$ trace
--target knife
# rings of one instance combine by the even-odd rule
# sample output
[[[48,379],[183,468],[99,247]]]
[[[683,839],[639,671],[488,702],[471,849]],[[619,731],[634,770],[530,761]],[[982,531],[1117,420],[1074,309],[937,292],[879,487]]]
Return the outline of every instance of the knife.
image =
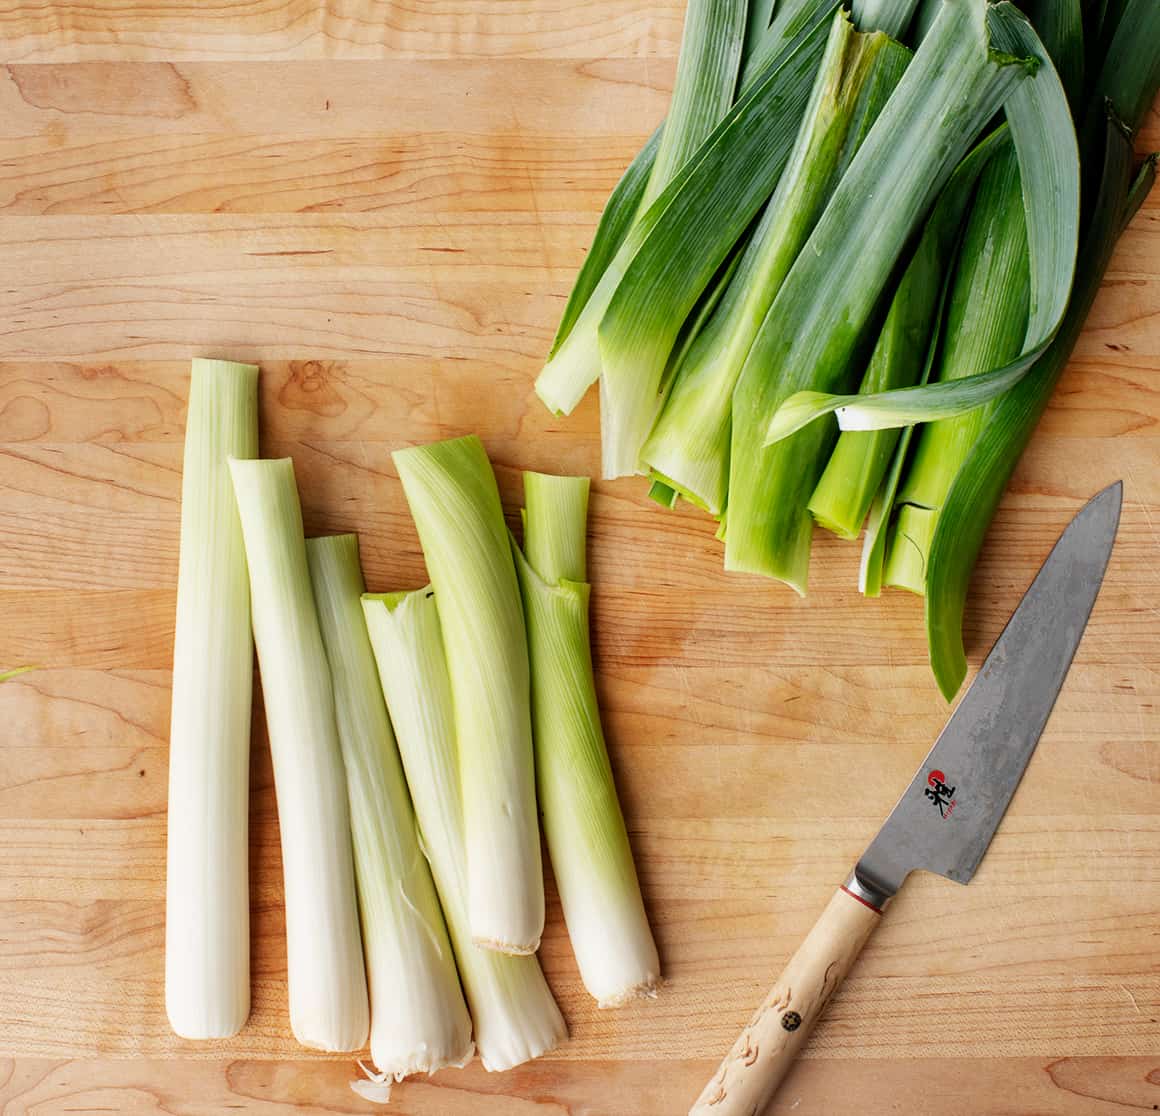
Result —
[[[883,911],[913,870],[922,869],[966,885],[977,870],[1036,746],[1073,659],[1104,576],[1118,526],[1123,482],[1116,482],[1091,499],[1065,529],[985,661],[979,673],[896,806],[789,963],[691,1110],[689,1116],[758,1116],[771,1099],[827,1003],[878,924]]]

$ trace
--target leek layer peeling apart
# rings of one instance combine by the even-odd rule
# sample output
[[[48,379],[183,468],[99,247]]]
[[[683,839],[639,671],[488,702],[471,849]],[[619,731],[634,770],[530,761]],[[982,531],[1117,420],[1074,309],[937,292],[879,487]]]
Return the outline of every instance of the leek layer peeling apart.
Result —
[[[332,1052],[358,1050],[367,1040],[369,1011],[353,864],[349,807],[330,676],[311,587],[301,515],[292,462],[288,460],[230,460],[249,570],[254,640],[257,649],[274,772],[284,873],[289,1005],[292,1031],[302,1045]]]
[[[589,638],[585,550],[588,479],[525,473],[524,552],[512,541],[524,600],[532,668],[534,732],[538,797],[550,856],[567,927],[585,987],[603,1008],[654,994],[661,976],[658,955],[647,918],[602,731],[593,676]]]
[[[474,1025],[476,1046],[486,1070],[504,1071],[549,1051],[566,1037],[566,1026],[534,956],[509,956],[475,946],[468,914],[469,864],[451,688],[434,591],[426,589],[413,592],[363,596],[363,610],[418,822],[421,840],[436,884]]]
[[[371,1058],[381,1075],[399,1080],[410,1074],[466,1064],[472,1056],[471,1027],[443,917],[427,861],[420,850],[412,806],[383,696],[360,600],[365,589],[355,534],[308,539],[306,545],[312,585],[335,696],[337,723],[350,806],[354,858],[371,1006]]]
[[[993,53],[988,28],[1003,9],[1034,34],[1008,4],[990,8],[980,0],[946,0],[938,19],[842,180],[768,313],[748,357],[734,397],[729,505],[725,527],[726,569],[766,573],[805,593],[812,522],[807,506],[835,434],[829,424],[815,424],[763,449],[767,423],[780,402],[804,387],[830,389],[847,382],[856,345],[905,246],[956,165],[988,119],[1035,69],[1035,61]]]
[[[469,908],[473,937],[480,946],[514,954],[536,951],[544,925],[543,879],[535,796],[528,655],[520,593],[494,474],[479,438],[470,436],[394,452],[393,457],[416,525],[439,607],[455,710],[469,865]]]
[[[785,398],[771,419],[766,434],[767,444],[781,441],[833,411],[842,430],[869,430],[896,427],[959,415],[983,405],[1012,388],[1029,371],[1059,329],[1074,279],[1079,229],[1079,157],[1076,136],[1065,91],[1047,52],[1029,23],[1010,3],[1001,3],[984,9],[991,50],[1012,51],[1030,60],[1035,69],[1034,79],[1021,82],[1003,101],[1018,156],[1027,233],[1031,279],[1030,313],[1022,353],[1010,363],[961,379],[867,395],[848,395],[813,389],[799,391]],[[983,8],[983,0],[948,0],[917,57],[936,40],[952,6]]]
[[[193,361],[182,480],[181,535],[170,738],[166,894],[166,1009],[173,1031],[187,1039],[225,1038],[240,1030],[250,1011],[250,960],[248,862],[249,768],[253,663],[248,577],[242,536],[228,463],[229,457],[250,458],[257,454],[257,367],[221,361]]]

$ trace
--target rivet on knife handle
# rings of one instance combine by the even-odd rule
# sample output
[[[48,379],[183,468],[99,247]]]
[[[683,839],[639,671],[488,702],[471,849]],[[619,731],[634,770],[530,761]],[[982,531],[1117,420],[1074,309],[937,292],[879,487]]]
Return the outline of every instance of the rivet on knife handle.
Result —
[[[689,1116],[752,1116],[763,1109],[794,1062],[810,1031],[880,920],[880,912],[843,888],[837,891],[691,1110]]]

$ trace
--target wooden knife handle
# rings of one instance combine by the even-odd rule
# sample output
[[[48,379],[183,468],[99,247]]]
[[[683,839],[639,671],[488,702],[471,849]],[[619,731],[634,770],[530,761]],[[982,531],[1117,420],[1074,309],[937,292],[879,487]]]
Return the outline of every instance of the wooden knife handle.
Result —
[[[689,1116],[758,1116],[770,1101],[834,991],[839,986],[881,917],[879,911],[840,887],[690,1111]]]

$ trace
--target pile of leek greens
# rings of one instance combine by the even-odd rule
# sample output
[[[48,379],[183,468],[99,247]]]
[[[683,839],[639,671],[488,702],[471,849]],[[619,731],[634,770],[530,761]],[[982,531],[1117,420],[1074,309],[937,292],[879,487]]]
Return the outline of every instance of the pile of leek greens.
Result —
[[[604,476],[646,475],[653,499],[671,508],[681,497],[717,518],[726,569],[765,574],[805,594],[814,524],[850,540],[864,533],[859,589],[869,597],[896,586],[923,596],[931,667],[948,701],[966,676],[962,621],[970,574],[1003,491],[1064,367],[1117,241],[1153,183],[1154,159],[1134,167],[1133,139],[1160,86],[1160,2],[1148,0],[776,0],[690,0],[670,112],[630,165],[608,201],[535,389],[551,411],[568,414],[598,380]]]
[[[588,479],[525,473],[522,546],[506,527],[493,468],[475,436],[401,450],[393,455],[425,554],[430,585],[410,591],[367,594],[355,534],[306,539],[292,461],[258,459],[257,367],[224,361],[194,361],[185,448],[170,758],[166,941],[166,1004],[171,1026],[182,1037],[206,1040],[235,1034],[250,1010],[248,786],[253,655],[257,652],[275,781],[284,877],[290,1027],[302,1045],[326,1051],[357,1051],[369,1041],[372,1066],[356,1089],[382,1100],[394,1079],[467,1063],[477,1050],[487,1070],[505,1070],[551,1050],[566,1036],[565,1024],[536,958],[545,919],[540,820],[582,981],[602,1007],[654,995],[661,974],[601,728],[589,643],[586,557]]]

